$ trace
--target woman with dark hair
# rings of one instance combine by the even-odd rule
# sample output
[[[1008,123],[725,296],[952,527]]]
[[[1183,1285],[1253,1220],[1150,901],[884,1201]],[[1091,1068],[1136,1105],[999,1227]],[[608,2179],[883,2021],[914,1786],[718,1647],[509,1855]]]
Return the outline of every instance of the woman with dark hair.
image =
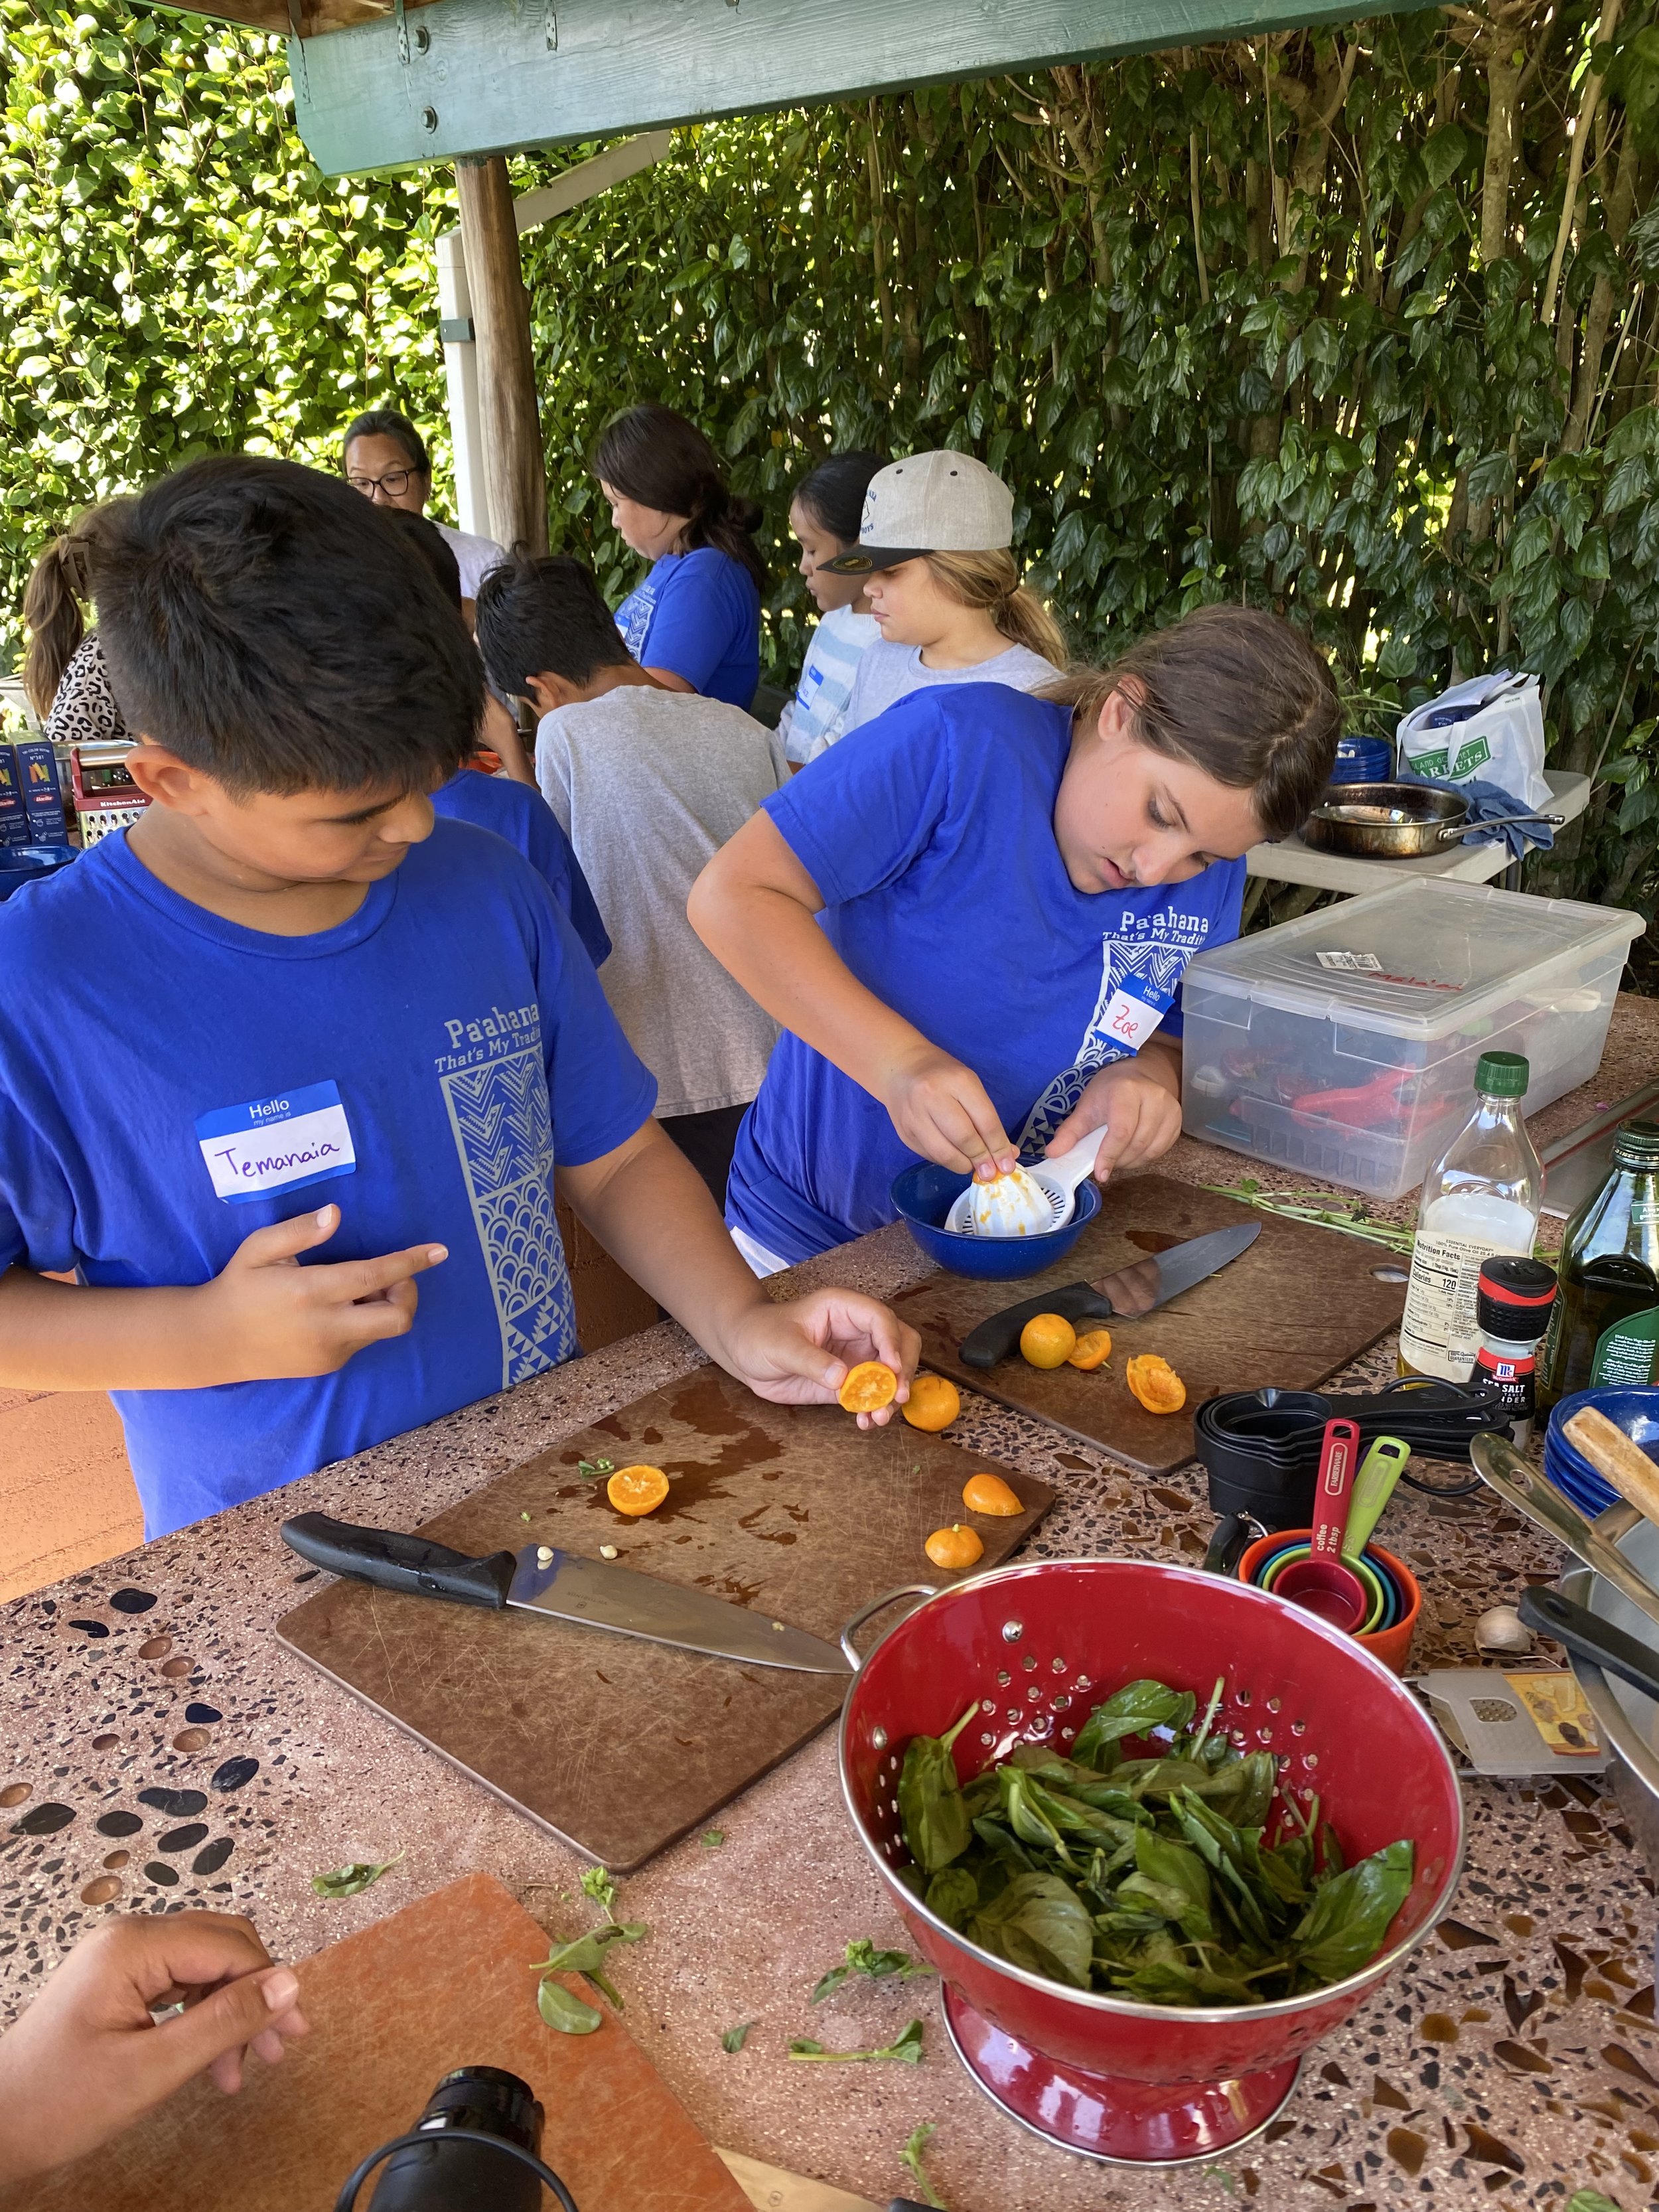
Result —
[[[591,467],[611,507],[612,523],[630,549],[653,563],[648,574],[617,609],[616,622],[631,656],[667,689],[698,692],[748,710],[759,682],[759,596],[767,574],[753,535],[762,518],[758,506],[730,490],[713,447],[696,428],[669,407],[645,404],[625,411],[608,426],[595,448]]]
[[[383,407],[362,413],[347,427],[341,445],[341,468],[351,487],[377,504],[422,516],[432,488],[431,464],[426,444],[410,418],[397,410]],[[460,576],[464,610],[470,625],[479,581],[490,568],[507,559],[505,550],[492,539],[441,523],[434,524],[455,557]]]

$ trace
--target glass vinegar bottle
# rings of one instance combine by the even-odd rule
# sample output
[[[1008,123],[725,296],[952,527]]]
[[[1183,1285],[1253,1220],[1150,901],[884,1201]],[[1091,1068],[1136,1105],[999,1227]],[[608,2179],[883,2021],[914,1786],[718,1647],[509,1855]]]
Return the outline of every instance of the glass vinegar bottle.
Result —
[[[1538,1374],[1537,1397],[1540,1408],[1553,1407],[1562,1396],[1589,1387],[1599,1339],[1620,1321],[1659,1304],[1659,1123],[1637,1120],[1621,1126],[1614,1136],[1610,1177],[1566,1222],[1558,1266],[1559,1290]]]
[[[1534,1247],[1542,1194],[1542,1169],[1522,1119],[1521,1104],[1530,1076],[1528,1061],[1514,1053],[1481,1054],[1475,1070],[1475,1111],[1425,1180],[1400,1340],[1399,1371],[1466,1382],[1473,1371],[1479,1340],[1477,1299],[1480,1267],[1498,1255],[1529,1255]]]

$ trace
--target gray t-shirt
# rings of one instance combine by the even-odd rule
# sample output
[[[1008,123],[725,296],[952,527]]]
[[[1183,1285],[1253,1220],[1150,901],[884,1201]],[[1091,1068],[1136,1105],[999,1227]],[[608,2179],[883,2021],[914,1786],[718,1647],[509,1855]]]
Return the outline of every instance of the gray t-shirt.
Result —
[[[599,974],[605,995],[635,1049],[658,1079],[659,1118],[700,1113],[749,1102],[759,1087],[778,1029],[701,943],[685,915],[690,889],[709,859],[789,777],[777,736],[735,707],[697,696],[626,684],[594,700],[557,709],[540,720],[535,766],[541,789],[569,837],[614,945]]]
[[[922,664],[921,647],[903,647],[880,638],[867,647],[858,662],[842,734],[849,732],[914,692],[926,687],[956,684],[999,683],[1029,693],[1055,679],[1060,672],[1040,655],[1018,643],[975,665],[958,668],[933,668]]]

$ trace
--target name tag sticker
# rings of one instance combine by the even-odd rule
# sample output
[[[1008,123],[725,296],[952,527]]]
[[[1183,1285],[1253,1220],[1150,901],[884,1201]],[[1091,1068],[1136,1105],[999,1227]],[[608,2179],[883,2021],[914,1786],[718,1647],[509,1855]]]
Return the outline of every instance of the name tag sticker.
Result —
[[[337,1085],[331,1081],[305,1086],[258,1101],[212,1110],[196,1121],[196,1135],[216,1195],[228,1202],[244,1202],[356,1172],[355,1146]]]
[[[1111,1038],[1126,1045],[1131,1051],[1138,1050],[1143,1042],[1158,1026],[1162,1018],[1161,1011],[1150,1006],[1143,1001],[1120,989],[1115,993],[1106,1010],[1104,1026]]]

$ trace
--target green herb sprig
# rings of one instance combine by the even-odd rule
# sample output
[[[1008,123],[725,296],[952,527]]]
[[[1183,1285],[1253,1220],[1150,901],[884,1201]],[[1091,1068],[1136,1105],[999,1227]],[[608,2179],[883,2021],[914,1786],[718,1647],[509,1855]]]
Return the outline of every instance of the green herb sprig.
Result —
[[[810,2001],[815,2004],[823,2002],[856,1975],[876,1980],[896,1978],[900,1981],[933,1973],[934,1969],[924,1961],[914,1960],[905,1951],[876,1948],[870,1939],[855,1939],[847,1944],[844,1963],[825,1972],[812,1990]]]
[[[576,1472],[582,1480],[591,1482],[610,1475],[616,1471],[614,1462],[608,1458],[600,1458],[594,1461],[581,1459],[577,1462]]]
[[[325,1899],[338,1899],[357,1895],[367,1890],[406,1856],[406,1850],[383,1863],[355,1863],[334,1870],[314,1875],[311,1879],[314,1893]]]
[[[1273,1214],[1343,1232],[1383,1246],[1409,1258],[1414,1245],[1414,1231],[1377,1220],[1360,1200],[1345,1203],[1334,1200],[1331,1192],[1315,1189],[1279,1192],[1268,1190],[1253,1178],[1244,1177],[1233,1185],[1204,1184],[1200,1187]]]
[[[556,1945],[547,1959],[532,1966],[530,1970],[542,1977],[538,2002],[543,2019],[550,2026],[567,2033],[589,2033],[600,2023],[601,2016],[551,1978],[559,1973],[580,1973],[586,1977],[619,2013],[625,2009],[623,2000],[609,1978],[605,1964],[606,1948],[614,1943],[631,1944],[646,1937],[650,1931],[646,1924],[611,1923],[583,1936]],[[584,2025],[583,2015],[592,2014]]]
[[[1144,1679],[1127,1684],[1094,1709],[1066,1757],[1049,1746],[1025,1743],[963,1786],[948,1748],[952,1737],[912,1739],[906,1750],[898,1792],[902,1832],[913,1862],[900,1878],[953,1929],[998,1958],[1074,1989],[1119,1992],[1142,2002],[1224,2008],[1298,1996],[1346,1978],[1375,1957],[1412,1885],[1413,1845],[1400,1839],[1349,1868],[1316,1801],[1305,1809],[1278,1796],[1276,1760],[1267,1750],[1242,1756],[1218,1724],[1225,1683],[1218,1680],[1200,1717],[1194,1693]],[[1131,1738],[1150,1747],[1141,1756],[1125,1753]]]
[[[617,1892],[617,1885],[613,1876],[603,1866],[594,1866],[584,1869],[580,1875],[580,1887],[584,1895],[601,1906],[609,1918],[614,1919],[613,1907]]]
[[[829,2051],[811,2039],[795,2039],[788,2045],[788,2058],[805,2063],[862,2063],[895,2061],[912,2065],[921,2064],[923,2056],[924,2024],[920,2019],[913,2019],[890,2045],[845,2051]]]
[[[924,2203],[936,2212],[949,2212],[945,2200],[938,2195],[925,2168],[924,2155],[927,2145],[936,2131],[936,2123],[925,2122],[916,2126],[899,2155],[900,2163],[910,2175]]]

